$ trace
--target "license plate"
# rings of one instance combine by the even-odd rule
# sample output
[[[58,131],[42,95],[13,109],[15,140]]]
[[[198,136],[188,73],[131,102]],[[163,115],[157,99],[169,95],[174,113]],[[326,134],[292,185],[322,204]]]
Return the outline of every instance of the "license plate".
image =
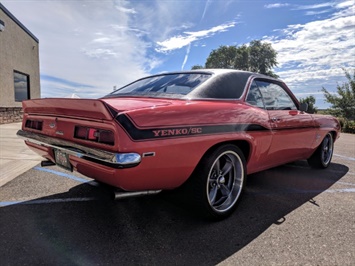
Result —
[[[72,166],[69,161],[69,155],[59,150],[54,150],[55,160],[56,164],[61,167],[67,170],[72,171]]]

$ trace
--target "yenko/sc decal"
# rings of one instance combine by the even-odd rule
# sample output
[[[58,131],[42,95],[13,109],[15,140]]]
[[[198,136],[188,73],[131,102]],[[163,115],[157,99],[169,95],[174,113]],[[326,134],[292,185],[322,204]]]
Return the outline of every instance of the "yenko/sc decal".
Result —
[[[153,134],[154,132],[154,137],[171,136],[187,135],[196,134],[202,134],[202,128],[200,127],[192,127],[188,128],[180,128],[170,129],[156,130],[152,130]]]
[[[230,124],[214,125],[192,126],[186,126],[174,128],[157,128],[141,129],[137,128],[131,120],[125,115],[121,114],[116,117],[116,121],[124,128],[131,138],[135,141],[141,141],[162,138],[172,138],[192,136],[229,133],[251,131],[268,131],[269,129],[257,124]]]

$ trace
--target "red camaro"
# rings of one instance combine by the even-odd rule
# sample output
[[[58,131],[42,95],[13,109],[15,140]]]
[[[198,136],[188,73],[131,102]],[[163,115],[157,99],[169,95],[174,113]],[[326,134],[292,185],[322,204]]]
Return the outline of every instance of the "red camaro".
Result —
[[[232,212],[241,194],[247,175],[293,161],[307,159],[311,167],[326,168],[330,163],[333,152],[333,143],[339,136],[340,125],[334,117],[308,114],[306,105],[301,104],[282,81],[255,73],[233,70],[196,70],[183,72],[166,73],[143,78],[123,87],[100,99],[39,99],[23,101],[24,114],[22,128],[18,133],[25,141],[28,146],[46,159],[41,165],[57,164],[71,171],[75,170],[91,178],[118,188],[128,195],[145,194],[185,187],[193,203],[207,215],[216,218],[224,218]]]

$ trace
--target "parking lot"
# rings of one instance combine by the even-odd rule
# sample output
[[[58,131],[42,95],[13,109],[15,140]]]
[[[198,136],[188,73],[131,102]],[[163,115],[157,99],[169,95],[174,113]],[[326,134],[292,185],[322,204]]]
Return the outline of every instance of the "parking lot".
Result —
[[[76,173],[67,172],[57,167],[42,168],[38,165],[20,175],[0,188],[0,265],[217,265],[355,265],[355,135],[343,134],[336,143],[333,160],[329,168],[325,170],[310,169],[305,161],[299,161],[249,176],[244,195],[235,213],[227,219],[219,222],[204,221],[173,195],[166,193],[150,196],[113,201],[111,189]]]

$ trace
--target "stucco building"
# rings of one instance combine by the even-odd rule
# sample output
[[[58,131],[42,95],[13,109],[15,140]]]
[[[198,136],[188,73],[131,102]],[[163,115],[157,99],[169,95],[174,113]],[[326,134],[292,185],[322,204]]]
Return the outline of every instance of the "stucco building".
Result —
[[[21,121],[22,112],[21,101],[28,99],[40,98],[40,85],[39,62],[39,40],[13,15],[0,3],[0,124]]]

